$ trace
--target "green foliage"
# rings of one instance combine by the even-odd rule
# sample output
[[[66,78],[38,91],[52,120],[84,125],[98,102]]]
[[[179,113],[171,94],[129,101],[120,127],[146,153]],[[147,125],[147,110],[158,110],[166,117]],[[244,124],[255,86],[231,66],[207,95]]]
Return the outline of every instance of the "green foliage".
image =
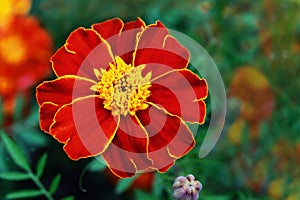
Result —
[[[3,125],[4,121],[4,116],[3,105],[1,97],[0,98],[0,127]]]
[[[135,193],[135,199],[151,200],[153,200],[153,197],[151,195],[141,191],[140,190],[136,190]]]
[[[22,116],[22,112],[24,107],[24,101],[22,96],[18,95],[17,94],[16,101],[16,105],[14,110],[15,110],[13,117],[14,120],[16,121],[20,120]]]
[[[128,190],[130,186],[137,177],[136,175],[135,177],[129,178],[120,179],[117,184],[116,188],[115,189],[115,193],[119,195],[123,193],[127,190]]]
[[[61,179],[61,175],[59,174],[55,176],[50,185],[49,189],[49,193],[53,195],[57,190]]]
[[[43,174],[46,164],[48,155],[45,153],[46,154],[42,155],[38,161],[36,169],[36,173],[37,177],[38,177],[40,178]]]
[[[44,194],[41,191],[37,190],[19,190],[21,191],[17,191],[7,194],[6,197],[8,199],[16,199],[31,198],[39,196],[41,196]]]
[[[22,173],[18,172],[5,172],[0,174],[0,178],[3,179],[11,181],[21,181],[25,180],[30,179],[30,176],[27,174]]]
[[[68,196],[68,197],[63,198],[60,200],[72,200],[76,199],[72,196]]]
[[[102,157],[96,157],[98,158],[94,159],[88,164],[87,169],[90,172],[96,172],[98,173],[102,171],[107,167],[104,163],[104,161]]]
[[[16,165],[20,167],[22,169],[28,172],[30,171],[30,166],[28,162],[28,161],[25,156],[22,152],[22,151],[7,135],[3,132],[1,132],[1,137],[3,141],[6,146],[8,152]]]
[[[30,179],[35,183],[38,189],[34,189],[20,190],[12,192],[6,195],[6,199],[12,199],[31,198],[44,195],[48,200],[54,200],[53,196],[57,190],[61,179],[61,175],[59,174],[54,177],[50,185],[49,190],[47,190],[40,180],[40,179],[43,174],[46,165],[47,159],[47,154],[44,154],[39,160],[36,167],[36,174],[34,174],[26,157],[16,143],[7,135],[3,132],[1,132],[1,137],[10,156],[15,164],[23,170],[22,172],[12,171],[4,172],[0,173],[0,178],[9,181],[22,181]],[[72,197],[68,197],[69,199]]]

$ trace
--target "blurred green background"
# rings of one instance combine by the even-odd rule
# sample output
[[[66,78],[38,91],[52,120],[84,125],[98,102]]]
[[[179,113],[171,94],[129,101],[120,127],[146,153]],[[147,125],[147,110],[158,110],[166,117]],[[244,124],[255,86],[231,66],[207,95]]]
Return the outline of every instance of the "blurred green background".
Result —
[[[213,151],[203,159],[198,159],[198,152],[209,123],[209,112],[206,122],[200,129],[196,137],[197,145],[193,151],[181,159],[165,174],[154,173],[143,179],[137,184],[133,184],[134,179],[118,181],[110,175],[104,167],[91,159],[81,160],[77,162],[69,160],[63,151],[62,146],[51,137],[41,132],[38,125],[38,109],[35,101],[34,86],[31,91],[32,96],[29,114],[16,118],[9,128],[14,141],[25,153],[34,170],[40,157],[46,152],[48,156],[45,172],[41,180],[46,187],[51,186],[51,181],[58,173],[62,176],[54,198],[59,199],[69,195],[77,199],[159,199],[172,199],[171,187],[174,179],[180,175],[193,174],[203,185],[199,199],[208,200],[253,199],[271,199],[300,200],[300,55],[300,0],[256,0],[252,1],[242,0],[188,0],[184,1],[158,0],[33,0],[30,15],[35,16],[52,37],[55,50],[64,44],[70,32],[81,26],[86,27],[113,17],[119,17],[126,22],[140,17],[148,24],[160,19],[166,27],[186,34],[203,46],[215,62],[222,76],[228,95],[227,115],[224,129],[221,137]],[[15,182],[0,179],[0,199],[4,199],[6,194],[26,188],[36,188],[35,184],[27,180]],[[0,140],[0,172],[21,171],[8,156],[4,144]],[[16,110],[22,109],[22,98],[20,100]],[[31,199],[45,199],[44,197]],[[53,75],[46,79],[52,79]]]

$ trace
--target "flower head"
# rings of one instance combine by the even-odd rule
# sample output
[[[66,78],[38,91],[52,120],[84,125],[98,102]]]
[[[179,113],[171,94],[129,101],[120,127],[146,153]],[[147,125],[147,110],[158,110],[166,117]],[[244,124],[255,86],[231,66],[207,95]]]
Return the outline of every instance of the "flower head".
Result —
[[[46,81],[37,87],[37,100],[40,106],[40,121],[41,129],[50,134],[60,142],[65,144],[63,148],[71,159],[76,160],[101,154],[111,171],[119,177],[129,177],[141,172],[156,170],[164,172],[174,164],[175,160],[181,157],[191,150],[195,144],[194,137],[184,121],[202,124],[205,118],[205,105],[204,100],[208,94],[206,80],[200,78],[186,68],[189,61],[189,52],[173,37],[169,33],[162,23],[158,21],[148,26],[139,18],[135,21],[125,23],[117,17],[101,23],[95,24],[89,29],[79,28],[72,32],[64,45],[51,57],[52,67],[58,78],[52,81]]]
[[[195,180],[195,177],[191,174],[187,176],[186,177],[182,176],[177,177],[174,182],[172,187],[173,193],[173,198],[176,200],[197,200],[199,196],[199,191],[203,190],[202,189],[202,185],[199,181]]]
[[[52,45],[51,39],[47,32],[41,27],[36,19],[32,17],[18,17],[14,17],[6,29],[0,29],[0,57],[1,61],[0,74],[0,98],[4,100],[5,113],[11,113],[14,107],[14,104],[16,93],[23,93],[30,87],[50,73],[48,59],[51,57]]]

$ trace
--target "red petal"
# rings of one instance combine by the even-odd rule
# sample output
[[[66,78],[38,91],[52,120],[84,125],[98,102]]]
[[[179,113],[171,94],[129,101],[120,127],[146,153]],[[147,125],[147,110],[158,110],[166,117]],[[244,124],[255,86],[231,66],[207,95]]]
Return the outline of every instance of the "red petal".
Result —
[[[123,26],[123,22],[118,19],[110,20],[104,23],[98,24],[99,25],[94,25],[93,28],[102,35],[108,30],[110,30],[110,35],[107,34],[109,33],[105,33],[106,37],[105,38],[108,43],[109,43],[113,56],[118,56],[122,58],[127,64],[132,64],[132,55],[135,49],[137,40],[137,33],[141,32],[145,26],[144,22],[139,18],[135,21],[129,22],[124,24],[124,28]],[[118,24],[115,27],[114,24]]]
[[[137,116],[146,130],[149,136],[149,156],[153,161],[154,167],[163,171],[167,169],[173,165],[174,160],[184,155],[194,147],[195,143],[193,136],[188,127],[183,123],[179,117],[169,115],[162,111],[152,106],[145,110],[137,112]]]
[[[60,77],[52,81],[46,81],[39,85],[36,89],[36,94],[39,105],[41,105],[46,102],[51,102],[60,106],[70,103],[77,98],[95,94],[95,92],[91,90],[90,91],[90,87],[96,84],[98,84],[97,83],[85,78],[78,77],[69,75],[70,76],[66,76]]]
[[[92,78],[96,80],[92,70],[95,68],[106,68],[112,60],[107,44],[103,43],[100,37],[95,31],[90,29],[78,28],[70,34],[66,42],[65,46],[61,48],[55,53],[51,59],[52,63],[53,63],[52,67],[55,72],[57,76],[70,75],[77,75],[89,78]]]
[[[146,132],[143,130],[135,120],[135,118],[133,118],[127,115],[126,117],[121,117],[120,120],[120,124],[115,137],[112,143],[124,150],[135,153],[146,153],[147,151],[147,142],[148,140]]]
[[[155,25],[151,25],[146,28],[142,33],[139,39],[135,57],[134,64],[136,66],[143,64],[147,64],[146,68],[143,71],[144,75],[151,71],[152,73],[152,78],[156,77],[174,69],[182,69],[186,68],[189,61],[190,56],[188,50],[179,43],[174,37],[170,36],[168,30],[164,27],[162,23],[158,21]]]
[[[40,126],[43,131],[48,132],[50,127],[53,122],[53,119],[55,115],[59,108],[59,106],[55,104],[49,102],[45,102],[47,103],[42,104],[40,108]]]
[[[121,34],[118,39],[118,41],[114,49],[116,55],[120,56],[124,61],[125,63],[129,64],[133,64],[133,54],[135,50],[137,42],[137,34],[141,32],[145,26],[145,23],[139,17],[136,21],[132,21],[125,24]]]
[[[132,177],[137,173],[131,173],[118,170],[112,168],[108,166],[108,167],[113,174],[120,178],[128,178]],[[129,167],[132,167],[132,170],[134,170],[134,165],[133,165]]]
[[[166,109],[170,114],[176,115],[180,117],[185,121],[195,122],[199,123],[203,123],[205,118],[206,112],[206,106],[203,99],[207,97],[208,90],[207,85],[205,79],[201,79],[195,74],[188,70],[181,70],[179,71],[174,71],[164,75],[161,77],[156,79],[151,83],[151,87],[148,89],[151,91],[151,95],[148,99],[148,101],[153,103],[162,108]]]
[[[100,34],[102,38],[106,40],[107,39],[121,32],[122,29],[124,25],[122,20],[118,18],[115,18],[99,23],[92,25],[92,28]]]
[[[121,118],[119,127],[111,145],[107,149],[102,155],[105,160],[111,169],[113,173],[122,178],[134,175],[136,171],[148,169],[152,164],[151,160],[148,159],[147,154],[147,148],[148,142],[147,133],[140,126],[134,117],[127,116]]]
[[[145,23],[144,22],[141,18],[138,17],[136,21],[131,21],[124,24],[124,27],[122,31],[125,32],[123,31],[139,28],[146,27]]]
[[[95,96],[91,96],[79,99],[71,104],[63,106],[56,114],[54,120],[55,121],[50,128],[50,134],[62,143],[66,143],[64,149],[70,158],[74,160],[85,157],[93,156],[101,153],[107,148],[114,136],[117,128],[117,120],[111,115],[111,111],[103,108],[103,101]]]

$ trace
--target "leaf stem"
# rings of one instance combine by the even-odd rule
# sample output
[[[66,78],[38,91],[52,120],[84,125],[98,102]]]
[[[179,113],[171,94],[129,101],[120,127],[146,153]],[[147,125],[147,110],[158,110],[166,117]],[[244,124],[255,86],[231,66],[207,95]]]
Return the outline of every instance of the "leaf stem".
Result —
[[[44,186],[40,181],[36,175],[31,171],[28,171],[28,174],[33,181],[40,190],[48,200],[54,200],[54,199],[51,194],[50,194]]]

